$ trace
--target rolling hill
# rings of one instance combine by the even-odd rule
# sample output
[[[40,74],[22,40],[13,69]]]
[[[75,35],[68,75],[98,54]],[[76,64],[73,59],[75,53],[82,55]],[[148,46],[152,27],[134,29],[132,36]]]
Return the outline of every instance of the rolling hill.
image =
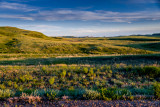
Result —
[[[116,37],[109,38],[105,37],[94,37],[78,38],[74,38],[54,37],[48,37],[40,32],[32,31],[21,29],[14,27],[0,27],[0,53],[14,53],[35,54],[47,54],[66,55],[66,54],[73,55],[80,55],[84,54],[86,55],[97,54],[101,55],[108,54],[143,54],[156,53],[157,51],[152,50],[148,50],[145,48],[139,48],[130,46],[126,46],[131,44],[152,43],[156,43],[160,41],[160,38],[156,37],[140,36],[136,36]]]
[[[46,38],[47,36],[39,32],[26,30],[20,29],[15,27],[11,27],[7,26],[9,27],[0,27],[0,36],[7,36],[11,37],[18,36],[23,36],[21,35],[26,36],[41,38]]]

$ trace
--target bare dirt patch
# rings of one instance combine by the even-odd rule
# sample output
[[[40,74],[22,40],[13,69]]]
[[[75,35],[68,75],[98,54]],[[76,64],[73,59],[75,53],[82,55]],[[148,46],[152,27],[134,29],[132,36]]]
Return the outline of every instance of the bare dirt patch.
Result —
[[[126,101],[122,100],[112,101],[93,100],[73,100],[69,101],[52,101],[54,102],[48,101],[43,101],[39,103],[34,102],[32,103],[27,103],[22,101],[20,102],[14,102],[12,103],[4,101],[1,101],[0,104],[1,107],[16,107],[14,106],[21,107],[160,107],[160,101],[158,100],[153,101],[147,100],[142,100]]]

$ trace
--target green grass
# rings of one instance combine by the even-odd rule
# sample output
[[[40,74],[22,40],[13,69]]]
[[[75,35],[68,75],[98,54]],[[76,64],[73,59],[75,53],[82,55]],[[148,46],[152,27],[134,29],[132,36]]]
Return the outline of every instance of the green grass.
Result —
[[[111,40],[123,40],[136,41],[160,41],[160,38],[159,37],[155,37],[143,36],[123,36],[121,37],[113,37],[108,39]]]
[[[23,98],[33,96],[31,97],[37,98],[41,97],[50,100],[61,99],[66,96],[72,99],[95,100],[133,100],[135,95],[141,95],[150,98],[147,96],[155,96],[155,98],[159,98],[159,94],[160,70],[159,36],[143,36],[138,36],[116,37],[111,38],[101,37],[82,38],[68,37],[48,37],[43,34],[38,32],[25,30],[12,27],[0,27],[0,88],[0,99],[5,99],[9,97],[18,97]]]
[[[125,45],[128,47],[137,48],[151,51],[155,51],[159,52],[160,50],[160,43],[158,42],[154,43],[145,43],[135,44]]]
[[[19,58],[12,60],[14,59],[8,60],[11,58],[9,58],[5,60],[0,60],[0,65],[37,65],[41,64],[44,65],[61,64],[79,64],[83,64],[81,65],[88,64],[98,65],[108,64],[110,65],[118,63],[123,63],[128,65],[131,64],[131,65],[152,64],[156,63],[159,64],[160,59],[160,55],[158,54],[150,54],[146,55],[130,55],[108,56],[104,56],[80,57],[66,57],[54,58],[56,57],[50,58],[33,58],[17,59]]]
[[[11,27],[0,27],[0,53],[5,54],[9,53],[10,54],[18,54],[16,53],[25,54],[56,54],[57,56],[66,55],[70,55],[75,56],[75,55],[79,56],[83,54],[86,55],[96,55],[117,54],[145,54],[156,53],[156,51],[152,50],[148,51],[150,50],[141,49],[133,47],[126,47],[121,45],[124,45],[148,42],[154,41],[155,42],[159,41],[159,37],[143,37],[145,36],[137,37],[129,37],[129,39],[126,37],[107,38],[103,37],[91,38],[74,38],[54,37],[48,37],[43,34],[38,32],[25,30],[17,28]],[[135,39],[136,40],[131,40],[131,39]]]
[[[160,66],[156,60],[150,64],[151,58],[144,60],[143,64],[138,62],[134,65],[129,61],[134,61],[128,57],[123,57],[124,63],[123,63],[118,60],[114,60],[114,63],[106,63],[108,64],[103,63],[103,57],[101,60],[97,60],[97,58],[89,59],[85,59],[87,63],[75,64],[77,63],[75,60],[74,64],[65,64],[65,62],[61,63],[56,62],[57,64],[45,62],[43,64],[35,65],[26,65],[20,62],[22,65],[17,64],[5,65],[0,65],[0,77],[1,75],[0,84],[0,90],[13,90],[15,93],[14,97],[19,93],[26,93],[30,94],[35,91],[38,90],[46,89],[50,90],[54,89],[55,90],[59,90],[61,93],[48,92],[47,90],[46,94],[49,99],[55,99],[56,95],[61,96],[67,95],[72,97],[75,99],[81,98],[84,99],[100,99],[107,100],[106,98],[110,98],[108,100],[124,99],[122,92],[127,96],[134,95],[154,95],[154,91],[153,86],[155,82],[160,82],[159,75],[160,77]],[[108,62],[112,59],[109,58],[105,59],[104,57],[104,62]],[[152,72],[151,75],[147,74],[149,68]],[[81,94],[75,90],[80,90],[82,89]],[[110,93],[110,97],[109,94],[101,95],[105,93]],[[102,91],[98,89],[106,89]],[[73,60],[67,61],[68,63]],[[96,64],[93,63],[94,60]],[[91,61],[92,63],[88,63]]]
[[[39,32],[26,30],[20,29],[15,27],[11,27],[7,26],[9,27],[0,27],[0,35],[3,36],[7,36],[12,37],[19,36],[23,35],[28,36],[40,38],[46,38],[48,37],[43,34]]]

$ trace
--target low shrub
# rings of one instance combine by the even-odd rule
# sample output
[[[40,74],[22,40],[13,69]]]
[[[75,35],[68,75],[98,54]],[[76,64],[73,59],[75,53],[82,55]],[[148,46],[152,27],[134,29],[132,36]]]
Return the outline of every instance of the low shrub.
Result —
[[[143,88],[134,88],[130,89],[130,90],[133,96],[134,95],[153,95],[154,94],[154,90],[153,89]]]
[[[157,99],[160,99],[160,83],[155,83],[154,86],[154,94]]]
[[[49,100],[53,100],[57,97],[59,97],[60,91],[51,89],[42,89],[38,90],[35,90],[34,93],[33,91],[31,95],[36,96],[38,96],[49,99]]]
[[[87,74],[88,72],[88,68],[86,67],[83,68],[83,73]]]
[[[103,88],[98,91],[101,93],[101,97],[102,99],[107,101],[114,100],[120,100],[121,99],[122,100],[127,99],[131,99],[132,97],[131,96],[131,92],[129,90],[125,89],[110,88],[106,89],[107,88]]]
[[[56,96],[56,92],[54,90],[50,90],[46,93],[46,97],[50,100],[54,100]]]
[[[54,77],[51,77],[49,80],[49,84],[52,85],[53,84],[55,80]]]
[[[116,92],[117,96],[117,100],[122,99],[120,100],[132,99],[131,92],[129,90],[125,89],[117,89]]]
[[[5,89],[7,87],[3,84],[0,84],[0,89]]]
[[[0,99],[3,99],[11,97],[15,95],[15,92],[11,90],[7,89],[3,90],[0,89]]]
[[[60,74],[63,79],[66,75],[66,70],[63,70],[61,74]]]
[[[7,84],[7,86],[11,87],[12,85],[12,81],[8,81]]]
[[[98,91],[101,93],[101,99],[108,101],[112,100],[112,97],[109,95],[114,93],[109,93],[109,91],[105,88],[103,88]]]
[[[22,92],[27,94],[30,95],[31,95],[33,91],[33,89],[26,89]]]
[[[83,95],[85,92],[85,90],[83,89],[69,89],[61,92],[61,96],[66,95],[70,97],[72,99],[83,99]]]
[[[97,91],[91,90],[86,89],[84,94],[83,95],[84,99],[89,100],[96,100],[100,99],[101,94]]]
[[[20,95],[20,100],[24,101],[28,103],[39,102],[41,101],[41,97],[37,96],[29,95],[25,93],[22,93],[21,97]]]

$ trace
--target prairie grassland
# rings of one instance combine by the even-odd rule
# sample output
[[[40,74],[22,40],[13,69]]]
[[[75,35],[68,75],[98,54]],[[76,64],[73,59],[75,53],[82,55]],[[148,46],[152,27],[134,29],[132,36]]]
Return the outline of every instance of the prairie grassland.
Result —
[[[0,99],[2,100],[13,97],[18,97],[20,100],[25,99],[29,99],[29,102],[35,100],[37,101],[42,100],[71,99],[84,100],[104,100],[108,101],[113,100],[122,100],[145,99],[160,99],[160,57],[159,48],[156,47],[160,40],[159,36],[154,37],[144,36],[112,37],[114,38],[100,37],[69,38],[59,37],[48,37],[38,32],[29,31],[16,28],[8,27],[0,27],[0,89]],[[143,45],[141,44],[148,44],[149,46]],[[150,43],[153,44],[150,48]]]
[[[95,65],[102,65],[106,64],[110,65],[123,63],[127,65],[142,65],[142,64],[146,65],[155,64],[159,64],[160,62],[160,56],[159,54],[155,54],[139,55],[120,55],[114,56],[116,55],[106,56],[94,56],[72,57],[68,56],[64,57],[65,56],[59,57],[61,56],[55,57],[54,54],[51,58],[49,54],[47,57],[47,54],[43,56],[43,53],[42,55],[32,54],[34,55],[23,56],[23,54],[21,55],[20,56],[15,54],[16,55],[7,56],[3,55],[0,61],[0,65],[44,65],[65,64],[69,65],[74,64],[78,64],[82,65],[86,64]],[[11,59],[14,57],[16,57],[15,59]]]
[[[54,37],[48,37],[38,32],[28,31],[16,28],[9,27],[3,28],[5,27],[1,27],[0,30],[0,53],[5,54],[9,53],[10,54],[20,53],[23,54],[56,54],[61,56],[62,55],[67,55],[67,54],[80,56],[82,54],[86,55],[89,54],[95,55],[96,54],[100,55],[113,54],[144,54],[157,53],[157,51],[152,50],[148,50],[141,48],[129,47],[125,46],[130,44],[151,43],[155,43],[159,41],[159,37],[151,37],[139,36],[119,37],[114,38],[102,37],[96,37],[74,38]]]
[[[48,100],[61,99],[65,96],[70,99],[102,100],[111,100],[126,99],[131,100],[139,98],[137,95],[141,95],[140,100],[141,98],[146,99],[159,98],[159,91],[154,91],[159,87],[160,77],[160,54],[151,55],[138,55],[116,56],[110,56],[88,57],[61,58],[36,58],[13,60],[0,61],[0,74],[1,78],[0,85],[0,89],[3,91],[0,91],[0,98],[3,99],[10,97],[14,97],[16,96],[21,97],[24,93],[29,96],[38,96],[43,98],[47,98]],[[110,92],[112,94],[106,94]]]

